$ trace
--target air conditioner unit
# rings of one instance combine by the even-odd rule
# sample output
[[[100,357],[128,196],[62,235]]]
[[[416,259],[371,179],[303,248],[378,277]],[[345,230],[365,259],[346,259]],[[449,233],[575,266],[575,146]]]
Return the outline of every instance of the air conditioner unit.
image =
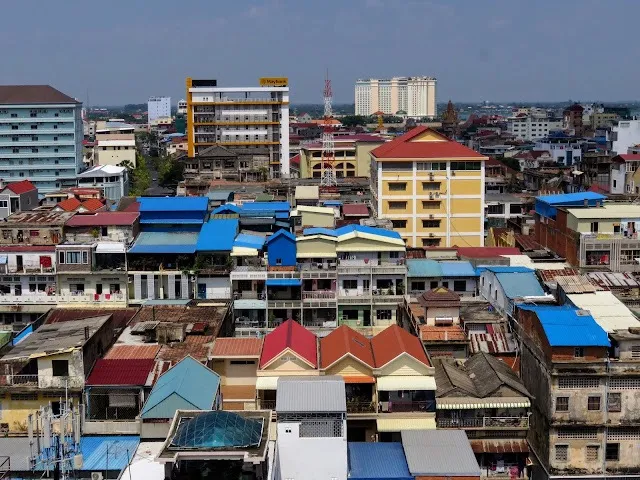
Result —
[[[92,472],[91,475],[91,480],[103,480],[103,476],[102,472]]]
[[[451,176],[455,176],[455,171],[452,170],[451,172]]]
[[[433,219],[434,217],[433,213],[432,215],[431,213],[429,216],[430,219]]]
[[[429,235],[431,237],[435,236],[433,235],[435,234],[431,232]]]

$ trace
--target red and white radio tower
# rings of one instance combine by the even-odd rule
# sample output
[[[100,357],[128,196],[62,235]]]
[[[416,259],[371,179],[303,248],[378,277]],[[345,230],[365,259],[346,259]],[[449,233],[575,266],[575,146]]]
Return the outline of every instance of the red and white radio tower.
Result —
[[[333,127],[331,123],[332,113],[332,93],[331,82],[327,70],[323,95],[324,99],[324,126],[322,140],[322,169],[321,186],[334,186],[337,184],[335,172],[335,148],[333,132]]]

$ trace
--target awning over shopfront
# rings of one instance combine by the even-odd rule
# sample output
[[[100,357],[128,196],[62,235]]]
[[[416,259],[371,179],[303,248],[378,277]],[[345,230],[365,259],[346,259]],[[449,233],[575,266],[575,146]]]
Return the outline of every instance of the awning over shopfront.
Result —
[[[531,406],[529,399],[524,397],[506,397],[502,398],[498,397],[478,398],[463,397],[461,398],[436,398],[436,409],[441,410],[475,409],[494,408],[526,408]]]
[[[256,390],[277,390],[277,382],[279,377],[263,376],[265,377],[257,377],[256,382]]]
[[[425,430],[436,429],[436,423],[434,418],[426,418],[414,417],[412,418],[379,418],[376,420],[378,432],[399,432],[403,430]]]

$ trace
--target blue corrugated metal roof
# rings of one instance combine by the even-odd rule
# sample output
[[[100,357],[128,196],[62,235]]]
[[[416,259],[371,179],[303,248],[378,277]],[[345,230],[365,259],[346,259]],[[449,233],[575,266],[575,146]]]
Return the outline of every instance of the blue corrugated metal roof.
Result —
[[[549,306],[519,305],[521,309],[535,312],[544,330],[550,346],[555,347],[587,347],[591,346],[604,347],[609,347],[610,343],[607,333],[600,327],[588,312],[577,310],[568,306]]]
[[[442,272],[442,277],[475,277],[476,275],[474,268],[469,261],[440,261],[440,265]]]
[[[273,241],[281,236],[284,236],[294,241],[295,243],[296,237],[292,233],[286,230],[282,229],[280,229],[274,234],[269,237],[266,242],[268,244],[273,242]]]
[[[141,418],[145,419],[154,418],[173,418],[175,413],[176,409],[183,409],[210,410],[215,402],[220,380],[220,376],[189,355],[166,372],[160,376],[148,397],[141,412]]]
[[[336,237],[337,235],[335,230],[333,229],[326,228],[320,227],[312,227],[303,230],[303,235],[323,235],[327,236]]]
[[[402,444],[398,442],[383,442],[379,443],[369,442],[348,442],[348,463],[349,473],[348,478],[351,480],[410,480],[413,478],[409,470]]]
[[[584,200],[589,200],[594,201],[603,200],[608,198],[604,195],[593,192],[587,191],[585,192],[581,192],[565,194],[547,195],[535,197],[536,199],[551,205],[558,205],[558,206],[575,202],[584,202]]]
[[[534,272],[521,273],[497,273],[495,274],[504,291],[505,296],[510,299],[531,296],[544,296],[545,293],[538,280]]]
[[[213,210],[212,214],[220,214],[239,213],[241,209],[237,205],[231,204],[225,204],[220,206]]]
[[[133,246],[129,249],[128,253],[137,254],[174,254],[195,253],[199,234],[198,232],[161,232],[152,231],[148,232],[141,232],[138,236]]]
[[[266,242],[266,238],[262,236],[240,233],[242,234],[237,235],[233,244],[234,247],[240,247],[253,248],[259,250],[263,249]]]
[[[238,227],[239,223],[238,219],[222,219],[214,218],[203,225],[197,240],[196,251],[208,252],[215,251],[231,251],[233,247],[235,238],[238,232]]]
[[[342,206],[343,204],[343,202],[338,200],[327,200],[323,202],[324,207],[325,206]]]
[[[140,204],[139,212],[177,211],[207,211],[209,201],[207,197],[139,197],[138,201]]]
[[[266,285],[269,286],[301,286],[301,279],[295,278],[292,278],[288,279],[267,279],[266,281]]]
[[[407,277],[442,277],[443,275],[442,269],[439,262],[431,259],[406,259],[407,271]]]
[[[400,233],[394,231],[376,227],[372,227],[361,225],[351,225],[347,225],[336,229],[336,234],[339,236],[354,232],[354,231],[364,233],[392,238],[401,239]]]
[[[289,202],[283,201],[273,201],[271,202],[248,202],[242,204],[242,210],[251,211],[267,211],[272,212],[279,211],[283,211],[290,212],[290,206]]]
[[[137,448],[140,442],[139,436],[108,435],[108,436],[98,435],[100,436],[82,436],[80,442],[80,448],[83,458],[83,471],[106,471],[123,470],[134,456]]]
[[[496,273],[527,273],[534,272],[534,270],[530,268],[522,266],[486,266],[482,267],[478,267]]]
[[[177,225],[199,225],[203,224],[203,219],[185,218],[156,218],[141,218],[139,222],[142,224],[154,224]]]

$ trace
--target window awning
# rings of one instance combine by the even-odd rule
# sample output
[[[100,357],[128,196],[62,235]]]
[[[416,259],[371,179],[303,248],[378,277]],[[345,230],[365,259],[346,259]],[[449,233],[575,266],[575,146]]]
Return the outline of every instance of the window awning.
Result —
[[[492,408],[527,408],[531,406],[529,398],[523,397],[503,397],[505,398],[496,397],[480,398],[476,399],[468,397],[463,397],[459,398],[436,398],[436,409],[441,410],[475,409]]]
[[[256,377],[256,390],[277,390],[277,382],[279,377],[264,376],[266,377]]]
[[[374,377],[361,375],[362,376],[345,376],[343,377],[345,384],[374,384],[376,379],[372,378]]]
[[[379,391],[419,390],[436,390],[436,383],[434,377],[421,375],[419,376],[382,376],[377,378],[377,387]]]
[[[259,253],[257,249],[250,248],[246,247],[242,247],[234,246],[232,250],[231,256],[236,257],[240,256],[242,257],[246,256],[257,257]]]
[[[97,242],[95,253],[125,253],[125,247],[124,243],[114,242]]]
[[[301,286],[302,281],[298,278],[288,278],[284,279],[266,279],[266,286],[279,286],[283,287],[290,286]]]
[[[379,418],[376,420],[378,432],[400,432],[403,430],[426,430],[436,429],[436,423],[435,418],[428,417],[424,418],[416,417],[411,418]]]

